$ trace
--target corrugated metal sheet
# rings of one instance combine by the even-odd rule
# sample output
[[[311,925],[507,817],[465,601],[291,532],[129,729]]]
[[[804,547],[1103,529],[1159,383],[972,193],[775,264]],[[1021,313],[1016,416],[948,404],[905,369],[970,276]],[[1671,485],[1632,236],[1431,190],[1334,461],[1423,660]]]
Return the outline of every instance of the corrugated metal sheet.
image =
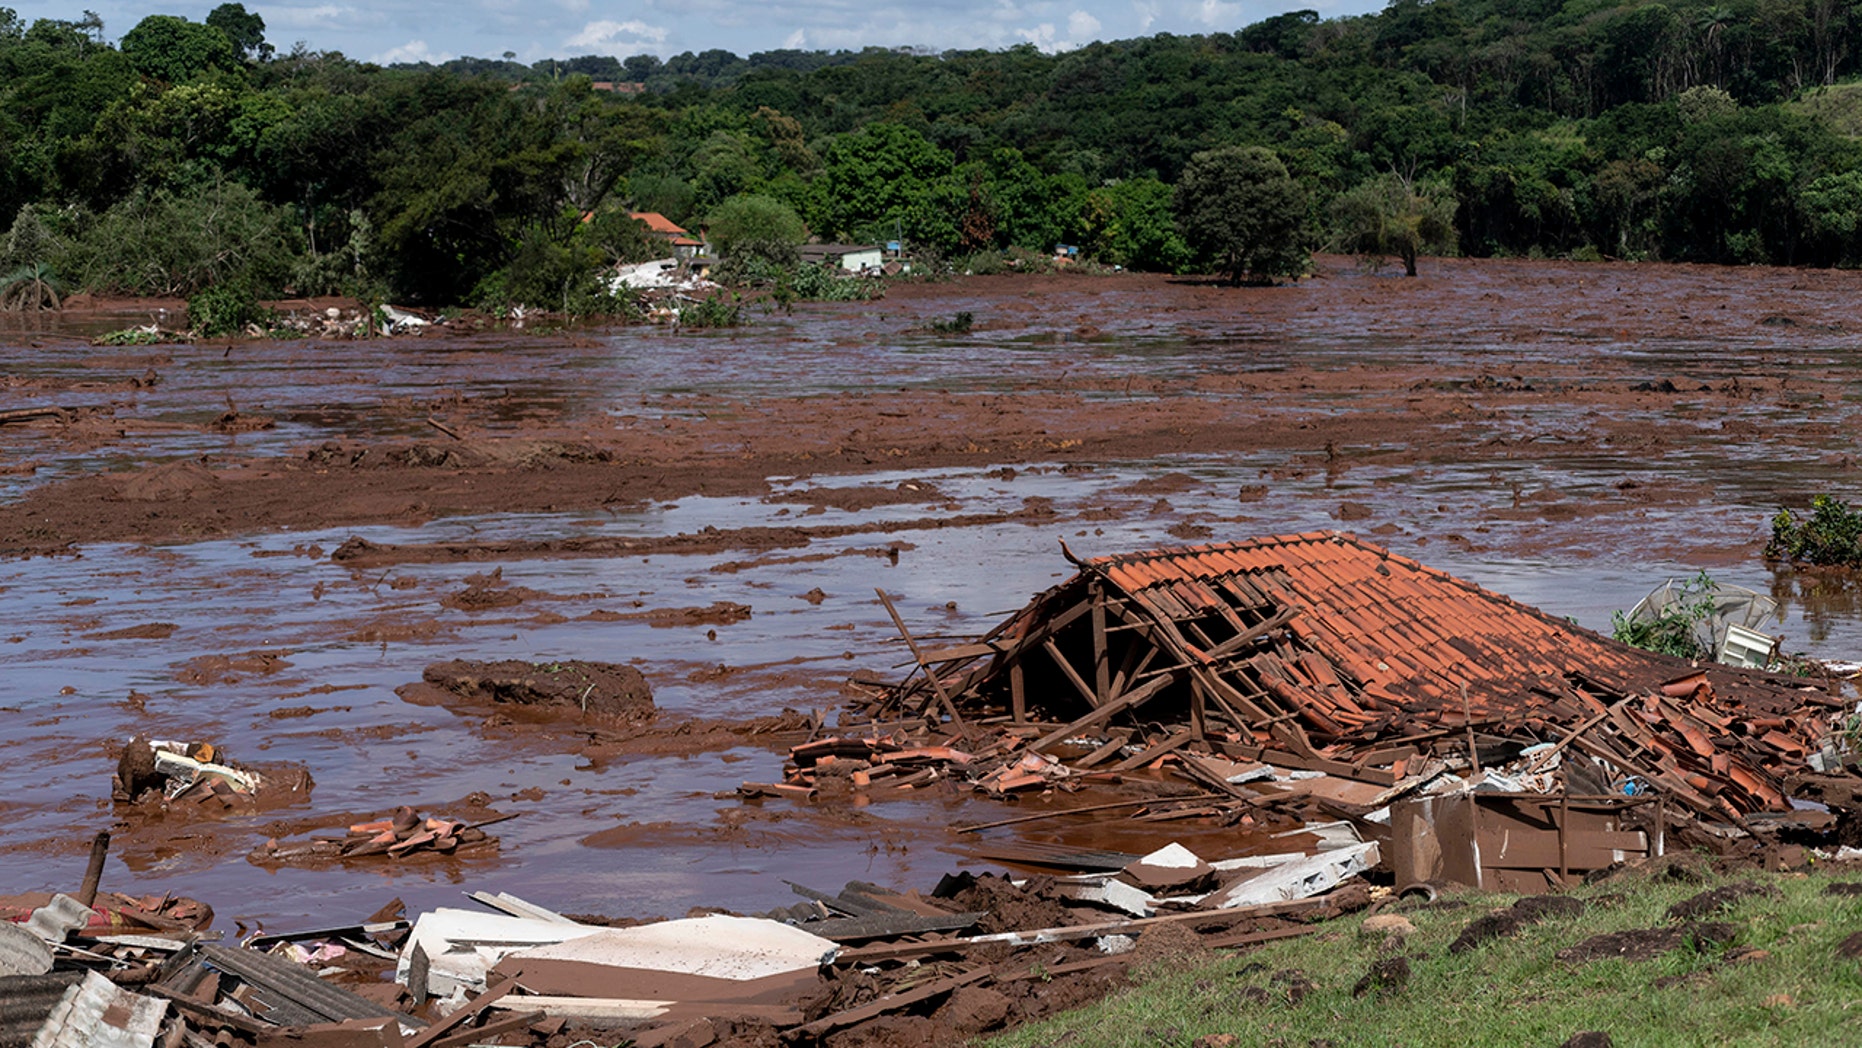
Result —
[[[42,1025],[31,1043],[32,1048],[151,1048],[168,1008],[167,1001],[141,996],[116,986],[95,972],[87,972],[81,982],[69,988]]]
[[[0,976],[0,1048],[24,1048],[29,1045],[47,1017],[69,989],[84,978],[83,971],[65,971],[39,975]]]

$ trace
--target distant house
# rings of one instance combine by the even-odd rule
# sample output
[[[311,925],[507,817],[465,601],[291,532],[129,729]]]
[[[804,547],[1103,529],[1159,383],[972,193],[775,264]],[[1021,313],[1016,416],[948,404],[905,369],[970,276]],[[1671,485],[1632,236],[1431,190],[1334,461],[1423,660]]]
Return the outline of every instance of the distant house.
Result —
[[[590,84],[591,90],[624,94],[644,94],[645,86],[644,82],[618,82],[595,80]]]
[[[651,236],[666,242],[672,247],[674,258],[689,259],[696,256],[703,245],[701,240],[692,238],[687,231],[657,212],[630,212],[630,217],[645,224]]]
[[[811,244],[800,247],[800,256],[804,262],[834,266],[843,270],[857,272],[867,269],[878,269],[883,263],[883,251],[880,245],[816,244]]]

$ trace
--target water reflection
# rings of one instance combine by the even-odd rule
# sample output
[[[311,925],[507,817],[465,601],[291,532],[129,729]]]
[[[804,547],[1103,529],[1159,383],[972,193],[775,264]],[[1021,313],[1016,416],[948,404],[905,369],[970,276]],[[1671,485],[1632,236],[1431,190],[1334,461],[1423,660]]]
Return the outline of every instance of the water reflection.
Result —
[[[1851,630],[1862,617],[1862,578],[1853,572],[1824,568],[1798,568],[1778,564],[1770,569],[1772,598],[1783,608],[1796,608],[1796,619],[1803,623],[1809,643],[1823,645],[1836,632]],[[1846,656],[1852,658],[1862,654],[1857,650]]]

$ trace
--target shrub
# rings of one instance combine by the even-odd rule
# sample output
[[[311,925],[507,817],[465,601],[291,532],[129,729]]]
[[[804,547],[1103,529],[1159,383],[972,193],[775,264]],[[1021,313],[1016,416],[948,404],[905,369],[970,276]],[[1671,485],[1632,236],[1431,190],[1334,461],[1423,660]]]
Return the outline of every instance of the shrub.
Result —
[[[1795,563],[1852,567],[1862,566],[1862,515],[1843,500],[1827,494],[1814,497],[1808,518],[1800,517],[1787,508],[1781,508],[1771,521],[1772,536],[1762,554],[1768,560],[1780,560]]]
[[[265,203],[250,189],[236,182],[217,182],[178,195],[165,189],[135,192],[92,219],[75,222],[79,228],[54,261],[57,269],[83,290],[159,296],[187,296],[216,285],[239,284],[268,294],[281,288],[294,263],[287,231],[295,227],[282,210]]]
[[[971,331],[974,323],[973,313],[966,311],[961,311],[948,318],[935,318],[929,322],[927,326],[929,330],[942,334],[965,334]]]
[[[239,334],[252,324],[264,325],[269,319],[269,311],[264,308],[250,288],[241,285],[221,284],[202,290],[188,299],[188,315],[190,326],[198,336],[210,338]]]
[[[690,328],[714,328],[739,326],[743,321],[741,301],[738,296],[717,295],[682,307],[679,312],[679,326]]]
[[[800,265],[788,274],[788,287],[797,299],[817,301],[866,301],[879,297],[885,289],[877,280],[838,275],[828,267],[819,265]]]

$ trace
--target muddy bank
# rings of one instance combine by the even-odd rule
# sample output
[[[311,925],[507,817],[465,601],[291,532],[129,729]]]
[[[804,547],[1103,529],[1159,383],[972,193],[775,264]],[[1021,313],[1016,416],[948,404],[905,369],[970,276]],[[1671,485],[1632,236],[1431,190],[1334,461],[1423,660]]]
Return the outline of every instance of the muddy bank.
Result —
[[[660,387],[575,391],[499,381],[494,334],[377,345],[368,353],[451,357],[445,388],[403,393],[395,364],[375,376],[336,368],[322,381],[295,371],[293,344],[242,344],[212,366],[186,349],[104,358],[92,377],[153,372],[164,400],[99,398],[81,419],[39,419],[4,435],[52,462],[64,448],[97,448],[101,424],[124,469],[57,471],[0,509],[0,551],[43,552],[103,541],[162,541],[493,513],[595,512],[690,496],[766,496],[770,477],[1284,451],[1293,473],[1465,461],[1543,462],[1684,456],[1703,446],[1774,447],[1845,475],[1856,469],[1845,434],[1847,366],[1834,361],[1858,278],[1840,272],[1439,260],[1417,280],[1367,275],[1347,260],[1323,259],[1319,276],[1289,288],[1231,289],[1155,277],[1007,277],[897,286],[882,302],[760,324],[712,339],[630,331],[616,339],[653,342],[664,364],[599,362]],[[1531,519],[1572,520],[1639,506],[1693,504],[1702,493],[1685,486],[1642,485],[1603,505],[1539,489],[1510,492],[1513,513]],[[254,372],[235,409],[278,422],[267,434],[225,434],[221,443],[160,441],[147,427],[221,425],[233,395],[213,392],[244,368]],[[806,512],[940,501],[936,489],[896,485],[820,499],[783,493]],[[929,336],[923,320],[960,306],[984,321],[968,341]],[[778,375],[792,352],[831,354],[812,376]],[[16,391],[60,379],[21,364],[4,372]],[[545,338],[550,352],[588,357],[590,336]],[[185,462],[136,464],[138,446],[158,457],[193,450]],[[1802,495],[1803,484],[1777,478],[1776,499]],[[519,373],[540,363],[524,352]]]

